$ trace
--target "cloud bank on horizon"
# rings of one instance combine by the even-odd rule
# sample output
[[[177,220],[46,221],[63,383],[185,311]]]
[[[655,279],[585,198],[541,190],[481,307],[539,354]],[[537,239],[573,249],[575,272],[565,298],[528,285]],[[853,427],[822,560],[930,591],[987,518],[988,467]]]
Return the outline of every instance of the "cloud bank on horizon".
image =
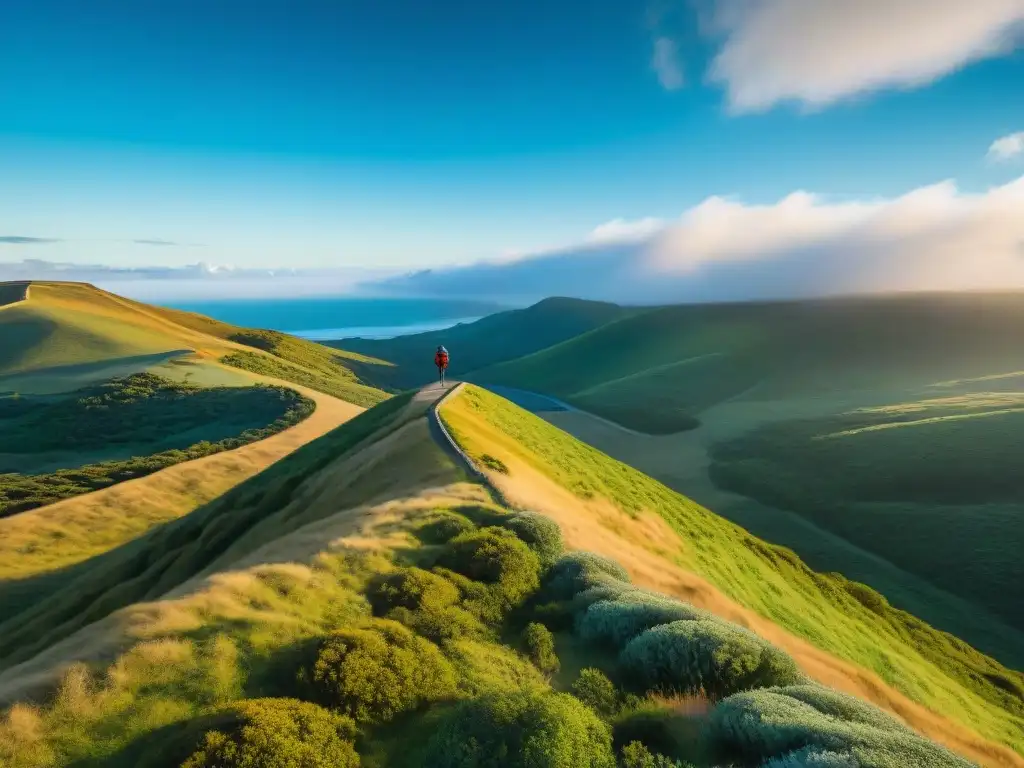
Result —
[[[796,102],[811,110],[883,89],[910,89],[924,86],[974,62],[1010,53],[1024,38],[1024,2],[1018,0],[905,0],[720,0],[702,5],[705,30],[723,41],[709,67],[708,79],[725,87],[730,109],[735,113],[762,112],[782,102]]]
[[[711,196],[673,221],[614,221],[599,227],[578,245],[519,258],[450,269],[426,270],[377,282],[366,288],[393,295],[484,297],[527,302],[554,295],[637,303],[779,299],[869,292],[1024,288],[1024,176],[979,194],[964,194],[952,180],[922,187],[893,198],[833,201],[799,190],[769,205],[749,205],[734,199]]]

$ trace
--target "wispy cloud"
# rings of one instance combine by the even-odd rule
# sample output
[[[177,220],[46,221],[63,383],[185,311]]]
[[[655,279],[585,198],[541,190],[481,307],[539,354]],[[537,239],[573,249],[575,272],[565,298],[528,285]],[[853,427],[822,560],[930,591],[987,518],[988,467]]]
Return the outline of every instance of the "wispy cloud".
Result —
[[[676,42],[668,37],[662,36],[655,39],[653,49],[651,66],[656,74],[661,85],[665,89],[671,91],[678,90],[684,86],[685,80]]]
[[[131,241],[136,244],[154,246],[177,246],[182,245],[179,243],[162,239],[136,239]]]
[[[912,190],[899,197],[838,203],[800,190],[770,204],[754,205],[714,196],[685,212],[679,219],[656,226],[653,219],[635,223],[617,221],[599,228],[579,245],[503,263],[482,263],[467,267],[426,271],[380,283],[376,288],[400,295],[472,296],[527,301],[555,294],[641,303],[779,298],[897,290],[952,290],[1024,288],[1024,179],[1020,179],[980,194],[964,194],[951,180]]]
[[[820,108],[842,100],[884,89],[909,89],[924,86],[975,61],[1007,54],[1024,41],[1024,3],[1019,0],[804,0],[703,0],[713,34],[722,38],[722,45],[709,70],[709,80],[724,85],[733,112],[759,112],[788,100],[810,108]]]
[[[35,245],[61,242],[61,239],[32,237],[8,235],[0,236],[0,244],[15,245]]]
[[[999,161],[1006,161],[1017,157],[1024,154],[1024,131],[1002,136],[991,144],[988,151],[987,156],[990,160]]]

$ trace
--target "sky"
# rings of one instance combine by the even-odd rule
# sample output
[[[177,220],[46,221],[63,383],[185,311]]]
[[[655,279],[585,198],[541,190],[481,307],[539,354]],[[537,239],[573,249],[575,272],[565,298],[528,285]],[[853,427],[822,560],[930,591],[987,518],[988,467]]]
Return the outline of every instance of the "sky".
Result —
[[[342,290],[365,278],[387,292],[541,295],[556,292],[636,301],[940,287],[980,287],[1024,279],[1024,94],[1024,0],[648,0],[493,0],[489,3],[350,0],[92,0],[3,0],[0,14],[0,276],[45,276],[53,263],[82,265],[120,281],[128,270],[156,270],[145,278],[192,288],[233,267],[246,277],[235,290],[251,293],[269,271],[298,270],[293,291]]]

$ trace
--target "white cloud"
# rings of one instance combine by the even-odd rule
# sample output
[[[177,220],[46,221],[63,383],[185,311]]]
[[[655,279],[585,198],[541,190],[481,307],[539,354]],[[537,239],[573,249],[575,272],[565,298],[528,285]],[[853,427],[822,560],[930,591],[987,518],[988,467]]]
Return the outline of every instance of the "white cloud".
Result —
[[[528,301],[556,294],[639,303],[760,299],[903,290],[958,290],[1024,288],[1024,182],[1023,178],[979,194],[963,194],[951,180],[920,188],[894,198],[836,202],[805,192],[795,192],[771,204],[753,205],[718,197],[709,198],[670,223],[614,221],[597,229],[578,246],[528,256],[515,261],[425,272],[382,282],[378,287],[397,293],[425,295],[478,296]]]
[[[683,87],[685,81],[682,66],[680,62],[677,44],[670,38],[662,36],[655,39],[651,65],[656,74],[663,88],[670,91],[677,90]]]
[[[1004,161],[1012,159],[1024,153],[1024,131],[1020,131],[1000,138],[993,142],[988,151],[987,155],[989,159],[999,161]]]
[[[711,30],[724,35],[724,41],[710,68],[709,78],[726,86],[731,109],[738,112],[764,111],[782,101],[795,101],[816,109],[844,99],[887,88],[914,88],[928,84],[976,60],[1006,54],[1024,39],[1024,0],[718,0],[711,15]]]

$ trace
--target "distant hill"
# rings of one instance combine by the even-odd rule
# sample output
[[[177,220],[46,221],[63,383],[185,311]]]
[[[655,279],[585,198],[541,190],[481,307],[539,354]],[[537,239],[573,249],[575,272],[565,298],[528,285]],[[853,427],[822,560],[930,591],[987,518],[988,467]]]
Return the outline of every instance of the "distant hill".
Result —
[[[376,368],[366,373],[377,385],[400,389],[421,385],[434,379],[433,354],[438,345],[446,345],[451,355],[451,376],[460,378],[468,372],[533,353],[637,312],[614,304],[563,298],[550,298],[528,308],[497,313],[472,323],[458,325],[452,328],[383,340],[347,339],[326,343],[393,363],[394,368]]]
[[[251,384],[251,378],[231,374],[217,363],[300,384],[363,406],[379,402],[387,394],[365,382],[360,374],[387,364],[358,354],[350,354],[278,332],[240,328],[199,315],[144,304],[80,283],[33,282],[27,283],[0,283],[0,296],[17,297],[27,295],[27,300],[3,307],[0,316],[0,391],[39,394],[65,392],[112,378],[147,371],[206,384]]]
[[[1021,664],[1019,634],[1024,628],[1024,579],[1019,552],[1024,550],[1024,477],[1013,464],[1024,446],[1024,293],[893,296],[793,302],[667,307],[624,319],[532,355],[469,374],[469,380],[551,394],[583,410],[653,436],[625,435],[570,414],[552,413],[548,417],[623,460],[653,474],[769,540],[792,547],[817,568],[836,568],[883,591],[890,600],[1016,664]]]

